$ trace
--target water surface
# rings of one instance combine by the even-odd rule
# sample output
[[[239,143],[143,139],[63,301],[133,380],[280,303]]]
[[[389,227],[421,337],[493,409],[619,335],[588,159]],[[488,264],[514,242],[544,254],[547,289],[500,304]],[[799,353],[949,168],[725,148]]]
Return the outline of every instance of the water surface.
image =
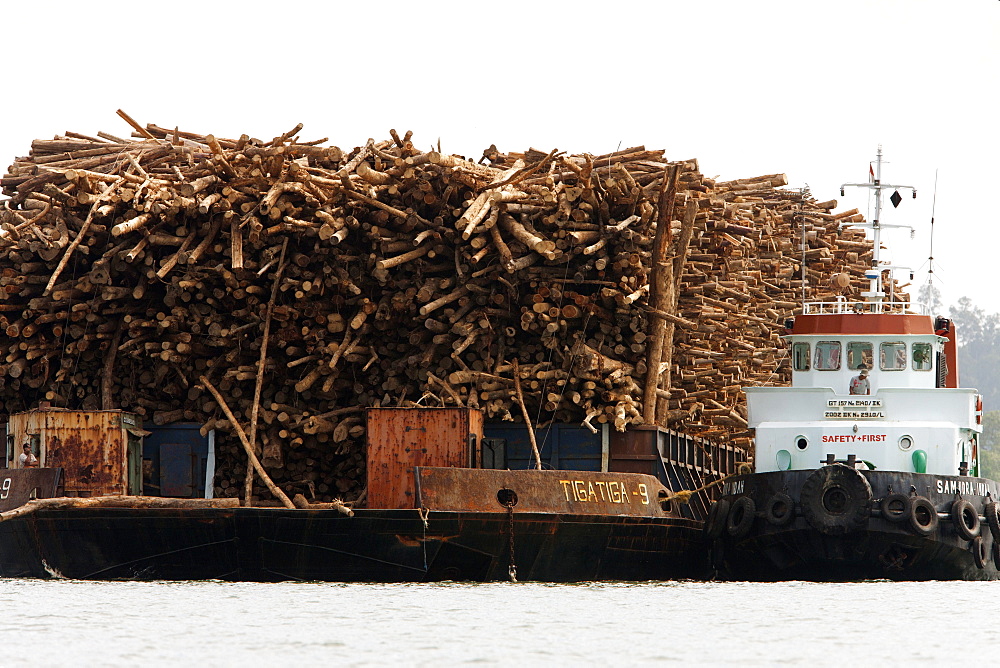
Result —
[[[337,665],[616,665],[916,665],[989,664],[1000,637],[992,615],[1000,599],[1000,583],[965,582],[816,584],[796,582],[769,584],[670,582],[662,583],[512,584],[391,584],[166,582],[146,583],[0,579],[0,666],[48,666],[301,665],[335,661]]]

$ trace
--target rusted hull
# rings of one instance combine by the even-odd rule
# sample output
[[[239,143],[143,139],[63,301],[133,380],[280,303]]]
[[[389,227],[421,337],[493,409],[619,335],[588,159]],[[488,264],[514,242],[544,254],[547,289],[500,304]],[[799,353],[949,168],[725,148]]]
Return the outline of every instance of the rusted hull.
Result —
[[[413,485],[415,507],[402,509],[357,509],[351,518],[335,510],[222,507],[190,507],[196,500],[178,500],[188,507],[146,507],[141,496],[124,507],[79,503],[73,507],[51,504],[20,508],[0,519],[0,577],[63,577],[81,579],[141,579],[265,581],[293,580],[410,582],[448,580],[492,581],[509,579],[512,564],[519,580],[562,582],[598,580],[657,580],[700,577],[708,571],[702,543],[702,522],[681,516],[669,500],[670,494],[652,475],[580,471],[516,471],[439,467],[415,467]],[[12,470],[12,480],[25,475]]]
[[[671,494],[651,475],[577,471],[552,471],[540,470],[518,471],[453,468],[443,467],[416,467],[415,474],[418,507],[433,510],[493,512],[504,509],[508,501],[520,512],[592,515],[626,515],[636,517],[659,517],[676,516],[667,499]]]
[[[59,468],[29,468],[25,469],[0,469],[0,513],[15,509],[25,504],[33,498],[50,498],[63,495],[63,470]]]
[[[60,577],[88,579],[280,581],[297,580],[357,582],[486,581],[508,580],[511,560],[511,516],[506,512],[431,511],[423,515],[417,510],[358,510],[353,518],[328,510],[285,510],[245,508],[189,510],[85,508],[41,511],[0,523],[0,577]],[[707,564],[701,549],[701,523],[681,518],[557,514],[513,513],[513,561],[520,581],[658,580],[704,576]]]

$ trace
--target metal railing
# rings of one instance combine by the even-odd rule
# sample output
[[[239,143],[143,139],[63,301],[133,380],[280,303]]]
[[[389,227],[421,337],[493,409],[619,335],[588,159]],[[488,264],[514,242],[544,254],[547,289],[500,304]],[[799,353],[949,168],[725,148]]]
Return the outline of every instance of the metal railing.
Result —
[[[746,458],[746,454],[732,445],[716,443],[671,430],[661,429],[658,440],[658,448],[663,468],[664,482],[669,489],[679,490],[684,489],[699,490],[681,510],[682,515],[701,520],[706,519],[710,503],[721,494],[721,486],[702,489],[706,485],[736,472],[738,464]]]
[[[806,315],[821,314],[849,314],[853,313],[908,314],[929,315],[926,306],[920,303],[914,304],[909,301],[852,301],[840,296],[833,302],[803,302],[802,314]]]

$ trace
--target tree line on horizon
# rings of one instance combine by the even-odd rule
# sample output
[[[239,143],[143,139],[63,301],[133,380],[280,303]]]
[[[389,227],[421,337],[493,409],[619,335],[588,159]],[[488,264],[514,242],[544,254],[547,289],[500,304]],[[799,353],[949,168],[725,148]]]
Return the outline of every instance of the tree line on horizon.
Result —
[[[958,356],[960,386],[977,388],[984,400],[983,430],[979,444],[980,476],[1000,480],[1000,313],[989,313],[974,304],[969,297],[961,297],[957,304],[949,307],[948,314],[956,328],[958,336]],[[939,295],[932,285],[928,291],[925,286],[920,292],[933,313],[940,312],[941,301]]]

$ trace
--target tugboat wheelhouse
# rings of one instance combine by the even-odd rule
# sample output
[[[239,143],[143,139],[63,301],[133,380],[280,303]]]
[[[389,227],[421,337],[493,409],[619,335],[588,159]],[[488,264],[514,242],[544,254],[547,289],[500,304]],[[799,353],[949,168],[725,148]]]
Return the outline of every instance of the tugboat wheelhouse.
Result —
[[[932,318],[905,312],[906,304],[881,304],[882,313],[872,313],[863,305],[841,301],[833,303],[807,303],[786,334],[792,359],[792,387],[746,387],[750,426],[756,430],[755,472],[814,469],[831,453],[836,461],[845,461],[852,454],[870,468],[950,475],[978,474],[977,440],[981,431],[981,401],[976,390],[956,387],[957,363],[953,353],[953,328],[947,320],[939,319],[932,328]],[[850,380],[865,366],[869,370],[870,394],[849,395]]]

